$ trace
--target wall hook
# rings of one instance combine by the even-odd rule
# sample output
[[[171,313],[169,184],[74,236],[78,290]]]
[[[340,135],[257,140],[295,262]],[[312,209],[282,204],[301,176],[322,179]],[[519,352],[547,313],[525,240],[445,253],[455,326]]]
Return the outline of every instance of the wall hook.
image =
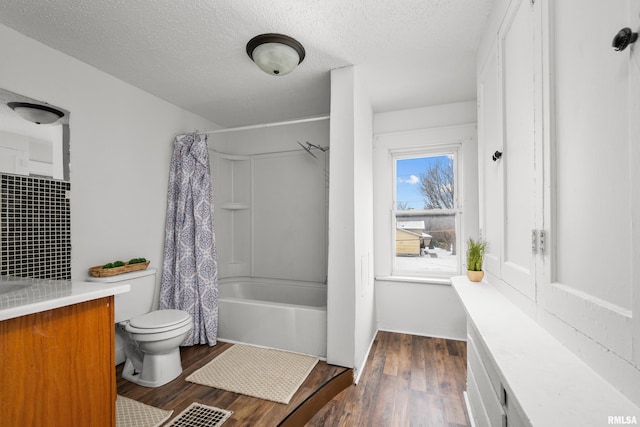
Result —
[[[615,51],[621,51],[625,50],[628,46],[636,41],[638,37],[638,33],[634,33],[631,29],[627,27],[628,28],[624,28],[617,33],[612,42],[612,46]]]
[[[496,150],[492,157],[492,159],[494,162],[498,160],[502,157],[502,152]]]

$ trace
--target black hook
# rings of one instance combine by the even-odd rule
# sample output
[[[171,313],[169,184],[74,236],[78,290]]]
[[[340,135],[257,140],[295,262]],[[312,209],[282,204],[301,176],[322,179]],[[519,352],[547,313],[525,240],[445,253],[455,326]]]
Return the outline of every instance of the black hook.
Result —
[[[502,152],[496,150],[492,157],[492,159],[494,162],[498,160],[502,157]]]
[[[615,51],[622,51],[628,47],[628,46],[636,41],[638,37],[638,33],[634,33],[630,28],[624,28],[618,32],[612,41],[612,45]]]

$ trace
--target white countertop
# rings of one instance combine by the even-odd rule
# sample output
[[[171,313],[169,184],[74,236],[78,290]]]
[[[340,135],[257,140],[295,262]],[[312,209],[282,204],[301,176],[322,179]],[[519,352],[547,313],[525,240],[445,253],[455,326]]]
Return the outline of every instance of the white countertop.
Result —
[[[472,283],[464,276],[452,278],[453,287],[457,292],[470,320],[477,329],[499,372],[504,387],[511,391],[533,426],[606,426],[609,422],[609,416],[635,416],[640,423],[640,409],[537,323],[514,305],[492,285],[486,282]]]
[[[130,285],[119,283],[101,283],[66,281],[19,278],[7,276],[0,276],[0,321],[45,311],[109,296],[127,292],[130,290]]]

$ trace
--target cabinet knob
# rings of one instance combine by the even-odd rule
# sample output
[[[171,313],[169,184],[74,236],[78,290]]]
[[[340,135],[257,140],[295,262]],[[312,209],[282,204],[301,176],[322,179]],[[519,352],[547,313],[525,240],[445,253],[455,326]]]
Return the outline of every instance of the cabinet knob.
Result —
[[[622,51],[628,47],[628,46],[636,41],[638,37],[638,33],[634,33],[630,28],[624,28],[618,32],[614,38],[612,42],[612,46],[615,51]]]
[[[494,162],[498,160],[502,157],[502,152],[496,150],[492,157],[492,159]]]

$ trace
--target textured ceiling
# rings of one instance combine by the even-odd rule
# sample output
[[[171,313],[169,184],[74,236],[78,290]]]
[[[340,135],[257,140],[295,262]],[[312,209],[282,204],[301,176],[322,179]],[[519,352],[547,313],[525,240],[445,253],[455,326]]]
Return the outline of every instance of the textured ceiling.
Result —
[[[330,69],[358,64],[358,72],[369,94],[374,111],[381,112],[475,99],[475,56],[478,40],[494,0],[272,0],[268,2],[252,0],[18,0],[0,0],[0,23],[183,108],[226,127],[261,123],[328,114],[330,99]],[[266,75],[252,63],[245,51],[246,42],[256,35],[269,32],[283,33],[294,37],[304,45],[307,55],[302,64],[289,75],[277,77]]]

